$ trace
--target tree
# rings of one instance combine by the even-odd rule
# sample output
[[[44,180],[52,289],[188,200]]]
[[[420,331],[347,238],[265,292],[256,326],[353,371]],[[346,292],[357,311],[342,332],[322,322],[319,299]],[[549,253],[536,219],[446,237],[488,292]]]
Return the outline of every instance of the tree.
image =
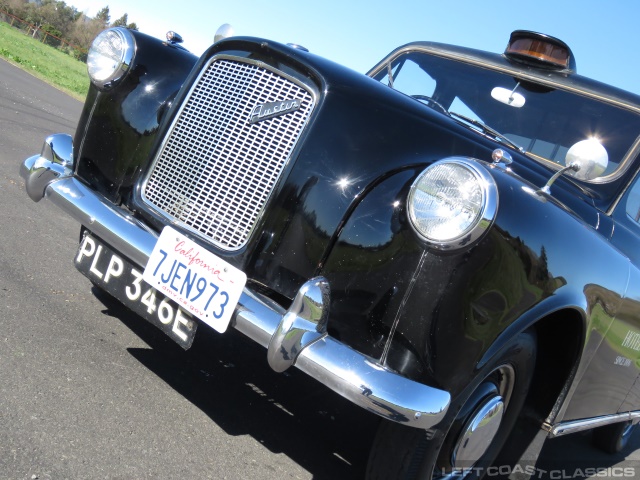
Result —
[[[72,43],[84,49],[88,49],[94,39],[105,27],[101,20],[94,18],[87,17],[82,14],[74,24],[69,39]]]
[[[106,28],[109,26],[110,22],[110,11],[108,6],[107,6],[98,11],[98,12],[95,17],[95,19],[99,22]]]
[[[134,30],[138,30],[137,24],[133,22],[131,23],[128,22],[128,15],[126,12],[123,16],[116,20],[110,25],[113,27],[123,27]]]
[[[39,14],[42,19],[43,24],[49,25],[59,32],[62,37],[68,36],[72,29],[74,23],[80,15],[80,14],[75,7],[69,6],[63,1],[55,0],[43,0],[41,6],[37,9]]]
[[[1,4],[1,8],[18,17],[21,18],[23,17],[23,13],[27,5],[27,0],[2,0]]]
[[[123,16],[116,20],[111,24],[111,26],[116,27],[120,26],[121,27],[126,27],[128,22],[128,15],[126,12]]]
[[[43,31],[48,34],[47,39],[51,36],[59,37],[76,46],[84,49],[88,49],[92,41],[101,31],[112,26],[119,26],[134,30],[138,30],[137,24],[129,21],[127,13],[112,23],[110,21],[110,8],[106,6],[98,11],[94,18],[88,17],[74,7],[66,4],[63,0],[0,0],[0,8],[31,24],[29,31],[34,37]]]
[[[11,0],[13,14],[34,26],[33,35],[37,34],[38,29],[49,24],[49,30],[58,32],[62,36],[69,35],[74,23],[80,14],[75,7],[69,6],[63,1],[57,0],[43,0],[38,3],[27,2],[22,0]]]

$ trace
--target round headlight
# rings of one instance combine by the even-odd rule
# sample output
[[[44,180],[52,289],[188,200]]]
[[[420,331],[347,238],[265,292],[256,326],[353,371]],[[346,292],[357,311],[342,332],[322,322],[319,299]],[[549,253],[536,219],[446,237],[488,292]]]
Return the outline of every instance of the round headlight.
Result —
[[[120,28],[113,28],[101,32],[94,40],[88,52],[87,65],[89,76],[93,83],[100,88],[107,88],[111,87],[126,74],[130,67],[132,62],[135,50],[135,42],[133,36],[128,29]]]
[[[498,193],[494,180],[487,170],[474,160],[460,157],[451,157],[429,166],[417,178],[411,188],[408,199],[408,212],[411,223],[420,236],[431,246],[438,249],[449,250],[467,246],[479,239],[493,222],[498,207]]]

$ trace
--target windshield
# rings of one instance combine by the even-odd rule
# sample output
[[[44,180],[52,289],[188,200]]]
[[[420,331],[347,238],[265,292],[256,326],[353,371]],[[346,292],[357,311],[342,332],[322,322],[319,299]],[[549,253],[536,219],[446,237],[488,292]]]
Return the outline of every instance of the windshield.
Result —
[[[542,163],[553,163],[563,166],[568,149],[577,142],[591,138],[597,138],[607,151],[609,163],[603,177],[611,178],[640,133],[640,116],[634,112],[578,94],[541,85],[513,77],[503,73],[422,52],[415,51],[405,53],[395,59],[374,77],[379,81],[414,98],[443,113],[451,112],[453,118],[479,130],[478,121],[490,128],[480,130],[501,142],[498,134],[504,135],[503,143],[509,143]]]

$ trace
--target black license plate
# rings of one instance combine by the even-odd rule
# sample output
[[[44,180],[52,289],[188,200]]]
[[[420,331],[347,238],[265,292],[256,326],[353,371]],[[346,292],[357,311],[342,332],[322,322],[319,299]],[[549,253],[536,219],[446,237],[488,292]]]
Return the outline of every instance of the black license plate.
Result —
[[[186,350],[192,345],[197,327],[197,322],[174,302],[148,284],[143,279],[143,270],[136,267],[124,257],[116,253],[97,238],[87,232],[80,243],[74,262],[77,269],[87,277],[95,284],[109,293],[134,312],[156,326],[177,343]]]

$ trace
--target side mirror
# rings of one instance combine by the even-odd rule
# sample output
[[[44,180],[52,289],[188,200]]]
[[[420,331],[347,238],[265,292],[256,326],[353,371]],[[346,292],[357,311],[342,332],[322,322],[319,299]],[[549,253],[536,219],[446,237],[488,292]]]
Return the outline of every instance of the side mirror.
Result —
[[[233,27],[229,24],[225,23],[218,28],[214,36],[214,43],[215,43],[223,39],[233,36],[235,33]]]
[[[565,165],[577,167],[566,172],[571,176],[580,180],[592,180],[602,175],[605,171],[608,165],[608,154],[606,150],[597,139],[592,138],[575,143],[568,151],[565,158]]]

